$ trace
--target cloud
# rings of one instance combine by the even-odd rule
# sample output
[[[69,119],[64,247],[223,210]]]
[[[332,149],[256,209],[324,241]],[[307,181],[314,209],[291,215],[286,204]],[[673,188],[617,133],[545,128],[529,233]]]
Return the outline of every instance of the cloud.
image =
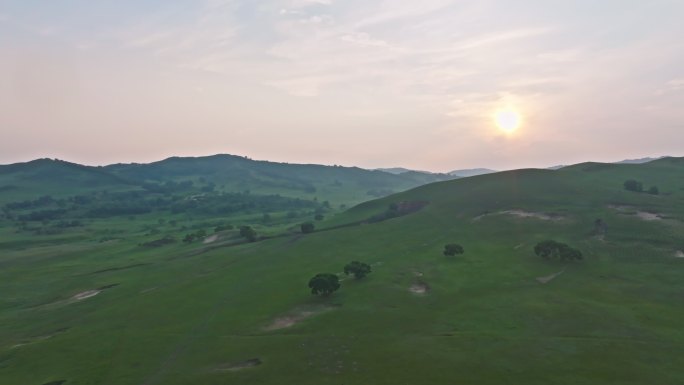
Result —
[[[502,103],[515,103],[526,115],[526,133],[553,147],[566,138],[568,143],[593,141],[605,147],[616,133],[635,132],[642,126],[657,124],[663,127],[681,126],[684,57],[679,39],[684,29],[678,17],[684,7],[665,0],[622,5],[618,13],[614,7],[585,0],[570,2],[483,0],[479,1],[415,0],[206,0],[194,2],[167,1],[127,8],[105,26],[86,29],[83,4],[72,3],[59,15],[16,14],[13,8],[11,22],[36,35],[41,44],[71,43],[78,48],[84,73],[113,78],[130,86],[130,94],[153,95],[174,107],[158,106],[169,122],[199,120],[214,128],[213,120],[229,126],[252,127],[266,134],[269,129],[313,130],[323,127],[329,130],[352,127],[375,138],[390,136],[405,141],[395,147],[407,148],[415,142],[409,138],[419,136],[426,147],[429,139],[454,148],[449,153],[468,153],[466,140],[479,146],[472,153],[501,150],[506,145],[523,152],[522,147],[491,134],[490,112]],[[85,84],[98,84],[97,80],[82,74]],[[145,122],[163,119],[148,112]],[[12,44],[19,50],[26,44],[18,40]],[[672,137],[673,133],[662,128],[663,137]],[[391,149],[377,156],[392,156]],[[20,28],[7,27],[17,35]],[[7,58],[7,53],[0,53],[0,61]]]

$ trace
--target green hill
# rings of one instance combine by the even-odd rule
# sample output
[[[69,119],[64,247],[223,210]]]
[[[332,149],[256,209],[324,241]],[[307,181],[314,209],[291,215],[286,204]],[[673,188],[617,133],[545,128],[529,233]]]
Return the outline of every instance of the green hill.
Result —
[[[40,237],[18,232],[5,220],[0,233],[0,383],[15,384],[426,384],[684,384],[684,303],[684,158],[664,158],[645,165],[584,163],[559,170],[517,170],[431,184],[359,205],[318,225],[318,232],[302,235],[289,228],[269,239],[253,243],[226,242],[232,232],[219,232],[215,243],[171,244],[160,247],[139,246],[163,235],[179,235],[179,229],[162,225],[154,236],[124,220],[96,222],[66,236]],[[341,273],[345,264],[355,260],[371,264],[373,272],[361,280],[344,279],[340,290],[328,297],[312,297],[306,283],[316,273]],[[581,250],[582,261],[546,260],[535,255],[534,245],[550,238]],[[624,190],[624,181],[632,179],[659,189],[659,195]],[[458,243],[466,250],[463,255],[448,258],[441,253],[447,243]],[[117,233],[118,240],[95,241],[106,228]],[[113,172],[120,177],[134,178],[118,169]]]
[[[452,178],[446,175],[414,172],[400,175],[351,167],[293,164],[258,161],[231,155],[215,155],[204,157],[175,157],[147,164],[116,164],[103,167],[86,166],[59,160],[43,159],[9,165],[0,165],[0,203],[36,198],[47,195],[58,197],[103,191],[154,190],[156,186],[171,183],[192,182],[196,191],[239,192],[249,192],[262,195],[275,194],[296,198],[325,200],[339,204],[354,204],[370,199],[388,195],[427,183]]]
[[[275,193],[291,196],[319,197],[326,200],[358,203],[376,197],[383,196],[424,184],[446,179],[446,175],[422,173],[408,173],[396,175],[385,172],[367,170],[355,167],[329,166],[306,164],[295,164],[258,161],[243,157],[231,155],[216,155],[205,157],[175,157],[148,164],[120,164],[107,166],[106,169],[114,174],[132,180],[150,182],[162,182],[170,180],[192,180],[198,183],[214,183],[220,190],[231,191],[257,191],[261,193]]]
[[[38,159],[33,161],[8,165],[0,165],[0,203],[21,199],[33,199],[43,195],[51,194],[61,196],[102,190],[119,189],[130,189],[132,183],[103,170],[102,168],[85,166],[64,161],[47,159]]]

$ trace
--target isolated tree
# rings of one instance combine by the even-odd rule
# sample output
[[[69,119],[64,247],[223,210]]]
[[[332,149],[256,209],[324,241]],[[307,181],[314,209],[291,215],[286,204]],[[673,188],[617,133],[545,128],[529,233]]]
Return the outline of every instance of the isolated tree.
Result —
[[[307,223],[302,223],[300,226],[301,232],[305,234],[311,233],[314,231],[315,227],[315,225],[314,224],[310,222],[305,222]]]
[[[251,242],[255,242],[257,239],[257,233],[252,227],[248,226],[241,226],[240,229],[240,235],[248,241]]]
[[[563,261],[581,260],[583,257],[582,253],[578,250],[571,247],[566,244],[551,240],[547,240],[539,243],[535,246],[534,251],[536,255],[548,260],[553,259],[559,259]]]
[[[607,234],[608,230],[608,226],[607,224],[604,220],[599,218],[594,221],[594,234],[599,235],[603,235]]]
[[[314,218],[315,220],[320,221],[324,219],[324,215],[320,214],[316,214]]]
[[[320,295],[327,296],[339,289],[340,285],[338,276],[334,274],[326,273],[320,273],[309,280],[308,287],[310,288],[313,295]]]
[[[641,182],[634,180],[628,180],[623,183],[625,190],[636,192],[642,192],[643,190],[643,185]]]
[[[657,186],[652,186],[648,191],[649,194],[654,195],[659,195],[659,190]]]
[[[462,246],[458,244],[446,244],[443,253],[446,256],[452,256],[459,255],[464,253],[464,250]]]
[[[196,238],[195,234],[188,234],[183,238],[183,242],[186,243],[192,243]]]
[[[353,274],[356,279],[360,279],[364,277],[371,272],[371,266],[365,263],[357,261],[353,261],[344,267],[344,273],[347,275]]]

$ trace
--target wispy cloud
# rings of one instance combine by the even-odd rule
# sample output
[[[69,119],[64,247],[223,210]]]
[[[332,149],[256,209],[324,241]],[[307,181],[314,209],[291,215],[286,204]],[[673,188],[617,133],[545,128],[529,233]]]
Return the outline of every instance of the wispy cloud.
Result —
[[[159,105],[171,122],[203,120],[210,126],[250,127],[263,133],[284,128],[309,133],[320,126],[333,130],[370,127],[378,138],[389,134],[407,146],[418,143],[452,153],[467,154],[464,138],[480,147],[480,152],[522,151],[521,139],[497,137],[489,122],[491,111],[503,104],[514,104],[526,113],[526,134],[548,139],[549,146],[558,146],[558,141],[591,140],[607,144],[616,132],[632,132],[652,121],[666,127],[681,126],[684,117],[677,105],[683,102],[684,45],[678,37],[684,35],[684,27],[678,17],[684,10],[684,5],[667,0],[638,3],[578,1],[569,2],[484,0],[478,1],[429,0],[208,0],[189,2],[173,1],[123,6],[114,17],[103,17],[105,25],[87,29],[79,13],[85,6],[92,15],[105,15],[112,10],[96,2],[68,5],[60,15],[37,15],[17,6],[0,15],[4,42],[14,35],[34,35],[39,42],[60,42],[59,48],[71,44],[81,52],[84,84],[101,83],[94,76],[122,79],[110,88],[129,83],[132,95],[160,95],[148,98],[177,108]],[[662,130],[663,145],[677,142],[674,131]],[[121,110],[135,109],[138,104],[121,102]],[[531,162],[549,154],[524,154]],[[483,161],[474,150],[469,162]],[[25,46],[17,39],[14,56]],[[150,111],[144,121],[155,120]]]

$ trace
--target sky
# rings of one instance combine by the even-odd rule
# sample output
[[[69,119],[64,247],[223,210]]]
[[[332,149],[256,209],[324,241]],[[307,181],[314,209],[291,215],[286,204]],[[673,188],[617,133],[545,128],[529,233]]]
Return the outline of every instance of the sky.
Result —
[[[399,166],[435,171],[480,167],[507,169],[665,155],[684,156],[684,0],[479,0],[475,1],[417,0],[0,0],[0,164],[48,157],[95,165],[119,162],[149,162],[172,156],[197,156],[226,153],[282,162],[352,165],[370,168]],[[503,108],[519,114],[521,126],[512,133],[497,128],[494,115]]]

